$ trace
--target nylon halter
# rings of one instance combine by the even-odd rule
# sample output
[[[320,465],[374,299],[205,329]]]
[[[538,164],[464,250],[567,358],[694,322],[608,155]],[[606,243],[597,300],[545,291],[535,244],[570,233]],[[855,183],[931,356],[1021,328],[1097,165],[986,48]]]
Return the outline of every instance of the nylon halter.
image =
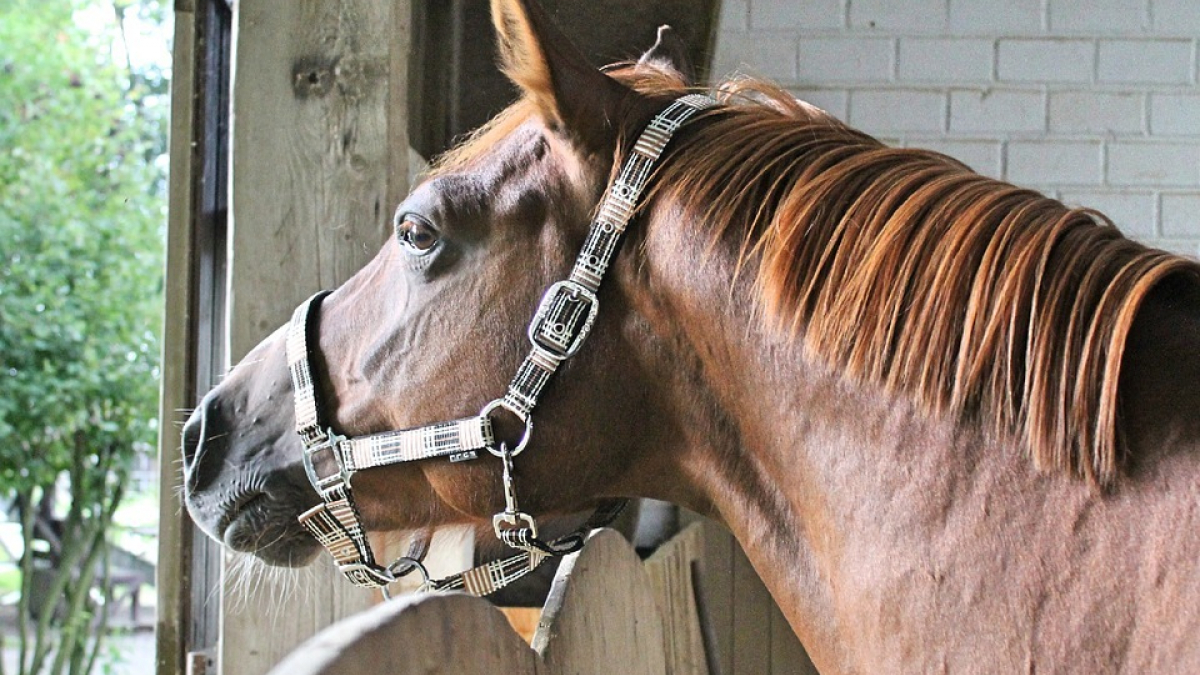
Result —
[[[521,553],[436,582],[426,578],[426,588],[460,589],[475,595],[487,595],[533,570],[549,555],[560,555],[579,549],[587,530],[610,523],[624,501],[606,501],[580,529],[549,543],[539,540],[535,518],[519,510],[512,474],[514,458],[527,447],[533,428],[532,413],[541,394],[560,364],[578,351],[594,323],[600,306],[596,295],[656,163],[675,132],[697,113],[717,104],[703,94],[679,97],[654,117],[641,134],[602,201],[569,278],[553,284],[546,291],[527,330],[532,347],[502,397],[486,404],[476,416],[410,429],[350,438],[338,434],[322,419],[320,399],[313,375],[317,312],[328,291],[318,293],[295,309],[288,331],[286,347],[294,393],[296,430],[304,445],[303,461],[308,479],[323,501],[299,517],[299,522],[329,551],[341,572],[355,585],[384,588],[409,570],[422,569],[419,561],[406,556],[385,567],[375,559],[352,494],[351,478],[356,471],[387,465],[440,458],[455,462],[476,459],[482,449],[502,459],[506,507],[492,519],[496,537]],[[491,415],[502,408],[524,423],[524,433],[513,449],[496,442]]]

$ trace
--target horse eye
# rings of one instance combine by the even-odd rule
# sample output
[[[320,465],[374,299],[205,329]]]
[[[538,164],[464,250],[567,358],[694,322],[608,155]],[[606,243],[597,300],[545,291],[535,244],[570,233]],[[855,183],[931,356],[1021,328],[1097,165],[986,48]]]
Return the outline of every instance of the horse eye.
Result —
[[[425,255],[435,248],[439,241],[439,234],[429,222],[422,218],[413,214],[406,214],[397,220],[399,221],[395,227],[397,237],[402,245],[415,255]]]

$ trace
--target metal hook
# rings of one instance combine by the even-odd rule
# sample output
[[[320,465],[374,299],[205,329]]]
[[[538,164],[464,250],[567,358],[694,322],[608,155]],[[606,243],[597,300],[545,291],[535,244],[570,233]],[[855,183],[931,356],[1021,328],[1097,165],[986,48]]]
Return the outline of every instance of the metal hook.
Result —
[[[537,538],[537,526],[533,517],[520,511],[517,501],[515,483],[513,476],[513,457],[517,452],[510,451],[505,443],[501,443],[497,454],[502,458],[502,478],[505,497],[505,510],[493,516],[493,524],[496,536],[503,542],[508,543],[503,534],[505,530],[512,528],[524,528],[528,530],[531,537]]]

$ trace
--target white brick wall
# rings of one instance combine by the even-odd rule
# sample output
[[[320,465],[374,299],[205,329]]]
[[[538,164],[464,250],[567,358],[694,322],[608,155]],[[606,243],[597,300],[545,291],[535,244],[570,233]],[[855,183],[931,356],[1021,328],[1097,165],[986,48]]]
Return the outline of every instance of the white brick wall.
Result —
[[[929,148],[953,155],[984,174],[1041,190],[1070,204],[1092,206],[1106,213],[1131,237],[1193,257],[1200,252],[1200,44],[1200,0],[723,0],[713,73],[717,78],[739,72],[777,80],[798,96],[887,141],[907,146]]]

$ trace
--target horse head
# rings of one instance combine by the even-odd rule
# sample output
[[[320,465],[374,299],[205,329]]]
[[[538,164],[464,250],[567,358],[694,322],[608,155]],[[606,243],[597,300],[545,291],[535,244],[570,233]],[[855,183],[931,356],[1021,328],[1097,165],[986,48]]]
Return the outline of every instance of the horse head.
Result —
[[[495,2],[493,7],[505,70],[525,97],[440,163],[394,212],[395,235],[370,263],[323,301],[313,329],[313,370],[327,425],[349,437],[476,415],[483,405],[500,396],[529,349],[524,330],[548,285],[566,276],[584,240],[616,155],[669,99],[669,91],[648,95],[589,66],[533,2]],[[516,479],[524,509],[544,515],[580,511],[605,496],[642,493],[655,460],[634,448],[670,448],[677,420],[651,384],[659,360],[644,319],[633,313],[621,288],[638,269],[621,257],[599,298],[604,307],[583,351],[568,362],[546,392],[526,454],[518,462]],[[295,424],[284,329],[258,344],[202,401],[183,430],[187,506],[198,526],[234,550],[252,552],[273,564],[304,565],[320,549],[297,523],[297,516],[320,501],[307,480]],[[354,495],[365,525],[372,530],[395,530],[487,520],[504,502],[498,461],[432,461],[371,469],[354,475]],[[639,62],[625,67],[683,92],[667,35]],[[510,415],[496,415],[497,437],[517,444],[522,425]]]

